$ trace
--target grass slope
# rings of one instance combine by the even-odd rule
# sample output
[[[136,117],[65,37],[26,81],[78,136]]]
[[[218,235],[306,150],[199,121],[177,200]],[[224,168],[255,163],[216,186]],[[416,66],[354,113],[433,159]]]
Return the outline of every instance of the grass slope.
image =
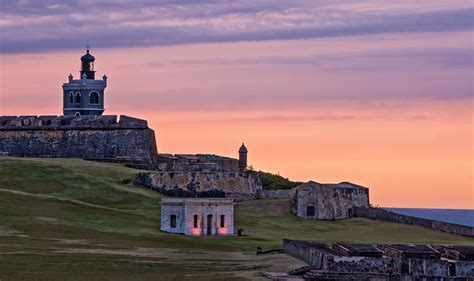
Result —
[[[425,228],[360,219],[351,219],[334,222],[308,221],[297,218],[291,214],[289,200],[259,200],[236,204],[235,212],[235,226],[244,228],[247,235],[240,237],[188,237],[159,232],[160,205],[158,193],[125,183],[139,171],[118,165],[91,162],[73,159],[38,159],[0,158],[0,280],[165,280],[256,279],[264,271],[283,271],[302,265],[300,261],[282,254],[257,257],[253,252],[259,246],[268,249],[281,247],[281,239],[287,238],[329,242],[336,241],[380,243],[384,242],[419,243],[472,244],[474,239],[437,232]]]

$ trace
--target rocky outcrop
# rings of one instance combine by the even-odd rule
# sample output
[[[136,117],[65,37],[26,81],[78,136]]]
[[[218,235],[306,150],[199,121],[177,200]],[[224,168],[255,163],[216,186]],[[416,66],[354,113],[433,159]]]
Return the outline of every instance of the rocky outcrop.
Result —
[[[146,121],[122,115],[117,123],[117,116],[82,116],[78,117],[70,116],[0,116],[0,152],[4,155],[20,157],[61,158],[78,158],[94,160],[113,161],[151,164],[156,162],[157,151],[154,131],[149,128]]]
[[[261,181],[257,175],[246,173],[218,172],[144,172],[138,174],[134,180],[134,184],[152,189],[171,196],[186,197],[228,197],[233,198],[238,201],[244,200],[255,199],[262,189]]]

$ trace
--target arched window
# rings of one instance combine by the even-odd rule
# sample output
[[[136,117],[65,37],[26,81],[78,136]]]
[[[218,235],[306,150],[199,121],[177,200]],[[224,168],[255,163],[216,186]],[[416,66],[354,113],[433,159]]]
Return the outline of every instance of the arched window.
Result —
[[[81,93],[80,92],[76,92],[75,99],[75,103],[81,103]]]
[[[225,227],[225,215],[221,215],[220,218],[220,226],[221,228]]]
[[[69,94],[69,100],[70,104],[74,103],[74,94],[75,93],[71,92]]]
[[[313,217],[315,214],[315,207],[313,206],[307,206],[306,215],[308,217]]]
[[[170,227],[172,228],[176,228],[176,215],[170,215]]]
[[[90,104],[98,104],[99,102],[99,93],[97,92],[92,92],[89,94],[90,100]]]
[[[194,228],[198,228],[198,215],[194,215],[193,222],[193,226]]]

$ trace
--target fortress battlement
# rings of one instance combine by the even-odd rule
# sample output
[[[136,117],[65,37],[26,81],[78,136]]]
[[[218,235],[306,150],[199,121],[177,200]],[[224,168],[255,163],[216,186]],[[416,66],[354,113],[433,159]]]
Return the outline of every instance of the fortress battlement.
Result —
[[[155,138],[154,131],[148,127],[147,121],[123,115],[118,118],[114,115],[101,115],[59,116],[50,115],[46,116],[0,116],[0,155],[23,157],[59,158],[78,158],[105,161],[114,161],[140,163],[151,165],[156,162],[158,152]]]
[[[74,116],[58,115],[45,115],[41,116],[0,116],[0,131],[25,130],[105,130],[148,129],[147,121],[140,119],[124,115],[116,116],[118,115],[88,115]]]

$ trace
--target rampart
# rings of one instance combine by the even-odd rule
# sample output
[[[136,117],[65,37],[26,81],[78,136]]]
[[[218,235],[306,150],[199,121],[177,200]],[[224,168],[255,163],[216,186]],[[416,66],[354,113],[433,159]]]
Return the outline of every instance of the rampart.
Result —
[[[260,179],[257,175],[247,173],[221,172],[171,172],[159,171],[157,172],[147,172],[139,173],[136,177],[134,183],[157,191],[166,195],[182,197],[226,197],[233,198],[237,201],[256,199],[262,189],[262,185]]]
[[[467,226],[444,222],[421,218],[398,214],[393,212],[378,208],[372,208],[354,207],[354,217],[361,217],[389,222],[399,223],[411,225],[416,225],[430,228],[436,230],[453,234],[462,235],[472,237],[474,237],[474,227]]]
[[[123,115],[118,122],[116,114],[96,116],[0,116],[0,153],[3,155],[19,157],[60,158],[78,158],[95,160],[140,163],[149,165],[156,162],[157,150],[154,131],[148,127],[147,121]]]
[[[363,280],[472,280],[474,261],[454,259],[445,259],[431,246],[406,244],[388,244],[378,245],[333,243],[331,248],[326,244],[283,239],[283,249],[285,253],[304,261],[310,266],[310,271],[303,276],[306,279],[314,280],[318,277],[330,274],[334,276],[334,280],[349,280],[342,277],[351,276],[368,276],[376,273],[380,278]],[[473,247],[463,246],[462,252],[473,252]],[[393,254],[385,251],[387,247],[401,254]]]

